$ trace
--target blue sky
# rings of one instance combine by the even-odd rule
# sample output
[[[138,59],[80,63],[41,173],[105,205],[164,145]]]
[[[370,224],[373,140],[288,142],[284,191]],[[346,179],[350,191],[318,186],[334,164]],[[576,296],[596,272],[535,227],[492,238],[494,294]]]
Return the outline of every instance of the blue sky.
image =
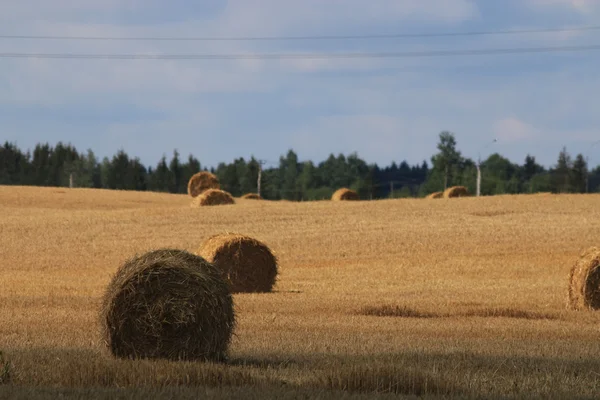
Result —
[[[169,158],[175,148],[185,157],[191,152],[205,165],[251,156],[274,161],[293,147],[301,160],[323,161],[329,154],[357,152],[363,159],[383,165],[404,160],[412,164],[431,159],[441,130],[454,132],[463,155],[473,158],[494,137],[499,142],[482,150],[482,158],[496,151],[521,164],[528,152],[546,166],[553,164],[563,144],[574,155],[580,152],[588,156],[592,165],[600,164],[600,145],[590,148],[600,137],[600,80],[597,74],[600,51],[569,53],[382,59],[310,60],[88,60],[0,59],[0,139],[15,142],[22,148],[31,148],[38,142],[70,142],[82,151],[91,148],[99,157],[111,156],[121,147],[147,164],[155,164],[164,153]],[[521,29],[594,25],[600,16],[600,0],[315,0],[293,1],[271,0],[194,1],[122,0],[31,0],[0,3],[0,33],[7,35],[41,35],[137,37],[194,37],[347,35],[399,33],[431,33]],[[599,31],[513,35],[365,40],[234,42],[0,40],[0,52],[132,54],[145,53],[181,54],[329,52],[391,52],[557,46],[600,44]]]

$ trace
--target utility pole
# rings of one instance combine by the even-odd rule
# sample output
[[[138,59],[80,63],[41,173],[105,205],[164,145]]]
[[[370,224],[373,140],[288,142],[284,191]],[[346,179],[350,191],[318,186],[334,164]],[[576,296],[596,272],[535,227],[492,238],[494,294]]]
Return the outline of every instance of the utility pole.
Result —
[[[481,171],[480,167],[481,163],[481,159],[479,158],[477,162],[477,173],[476,192],[476,196],[478,197],[480,196],[481,188]]]
[[[586,183],[585,181],[586,187],[586,194],[589,193],[589,157],[590,156],[586,155]]]
[[[476,196],[479,197],[481,192],[481,157],[480,152],[487,147],[492,144],[498,141],[496,140],[498,139],[493,139],[493,141],[485,145],[478,153],[478,160],[476,165],[477,167],[477,181]]]
[[[262,165],[264,164],[264,160],[258,160],[258,172],[257,189],[257,193],[259,197],[261,194],[261,187],[262,169]]]
[[[73,175],[73,173],[70,173],[69,180],[69,188],[73,188],[74,184]]]

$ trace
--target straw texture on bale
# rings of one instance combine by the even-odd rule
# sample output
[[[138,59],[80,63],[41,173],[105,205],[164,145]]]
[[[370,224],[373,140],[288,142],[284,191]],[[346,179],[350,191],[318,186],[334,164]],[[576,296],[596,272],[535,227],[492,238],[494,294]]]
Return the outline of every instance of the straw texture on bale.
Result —
[[[218,189],[208,189],[200,195],[193,199],[192,203],[192,207],[208,206],[223,205],[234,204],[235,201],[231,194],[225,191]]]
[[[261,196],[256,193],[249,193],[245,194],[240,198],[245,199],[260,200],[264,199]]]
[[[100,324],[103,341],[113,355],[120,358],[219,361],[225,361],[235,322],[233,303],[231,293],[218,268],[201,257],[182,250],[170,249],[159,249],[129,259],[119,268],[107,287],[102,299],[100,314]]]
[[[360,200],[358,193],[350,189],[346,188],[341,188],[334,192],[331,199],[334,201],[355,200]]]
[[[600,248],[596,247],[591,247],[583,253],[573,266],[570,272],[569,279],[569,308],[573,310],[596,310],[600,309]]]
[[[275,284],[278,271],[277,258],[265,244],[253,238],[244,235],[233,233],[225,233],[211,236],[203,242],[197,254],[209,261],[221,269],[224,279],[228,282],[233,293],[270,292]]]
[[[220,189],[220,184],[218,178],[213,174],[207,171],[202,171],[193,175],[188,182],[188,194],[193,197],[197,197],[205,191],[209,189]]]
[[[466,187],[462,186],[452,186],[454,187],[447,188],[443,193],[443,197],[446,198],[466,197],[470,195]]]
[[[443,197],[443,192],[435,192],[430,194],[425,198],[430,199],[438,199]]]

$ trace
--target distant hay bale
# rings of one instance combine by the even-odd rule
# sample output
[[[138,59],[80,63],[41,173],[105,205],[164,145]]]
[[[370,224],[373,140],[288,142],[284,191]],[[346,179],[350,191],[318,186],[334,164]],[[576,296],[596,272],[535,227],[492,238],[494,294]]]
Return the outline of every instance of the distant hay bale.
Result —
[[[341,188],[334,192],[331,199],[331,200],[336,201],[356,200],[360,200],[360,198],[357,192],[347,188]]]
[[[448,198],[465,197],[469,196],[469,194],[467,188],[463,186],[452,186],[454,187],[447,188],[443,193],[443,198]]]
[[[220,268],[233,293],[254,292],[270,292],[275,283],[278,271],[277,259],[265,244],[253,238],[235,233],[223,233],[210,237],[202,243],[197,253],[199,255]]]
[[[159,249],[127,260],[116,272],[103,295],[100,316],[101,331],[104,342],[114,356],[121,358],[143,358],[154,359],[224,361],[235,323],[235,318],[231,293],[218,268],[198,256],[185,251],[173,249]]]
[[[443,197],[443,192],[435,192],[426,196],[426,199],[438,199]]]
[[[256,193],[247,193],[240,197],[243,199],[259,200],[263,200],[263,198],[259,195]]]
[[[194,198],[198,196],[208,189],[220,189],[220,184],[218,178],[213,174],[207,171],[202,171],[195,174],[189,179],[188,184],[188,194]]]
[[[218,189],[208,189],[200,195],[194,198],[192,202],[192,207],[223,205],[234,204],[235,202],[234,198],[228,192]]]
[[[586,309],[595,310],[600,309],[600,248],[596,247],[591,247],[583,253],[573,266],[570,272],[569,279],[569,308],[573,310],[582,310]]]

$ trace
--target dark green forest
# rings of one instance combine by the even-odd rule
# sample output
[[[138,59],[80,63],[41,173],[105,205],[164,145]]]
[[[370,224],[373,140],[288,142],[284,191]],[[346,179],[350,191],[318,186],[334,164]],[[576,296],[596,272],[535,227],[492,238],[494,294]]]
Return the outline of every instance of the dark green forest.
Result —
[[[477,165],[475,160],[464,157],[459,150],[454,134],[446,131],[440,133],[436,152],[431,158],[417,165],[410,165],[405,161],[383,167],[365,162],[356,153],[332,155],[322,162],[300,161],[293,149],[281,156],[277,166],[264,167],[252,155],[249,159],[239,158],[229,163],[222,162],[215,167],[206,168],[191,154],[185,158],[175,149],[169,158],[165,155],[155,166],[144,166],[139,159],[120,150],[111,158],[98,159],[91,149],[81,153],[72,145],[59,142],[53,146],[47,143],[37,144],[33,150],[22,151],[13,143],[6,142],[0,149],[0,185],[62,186],[162,192],[187,193],[187,181],[196,171],[207,170],[217,175],[223,189],[236,196],[257,191],[258,177],[261,169],[261,195],[267,199],[284,199],[296,201],[327,199],[339,187],[348,187],[357,191],[362,199],[421,197],[449,186],[464,185],[474,194],[476,190]],[[587,159],[581,154],[572,157],[563,146],[558,155],[555,165],[547,168],[537,163],[534,156],[528,155],[522,164],[516,164],[496,152],[480,162],[482,195],[511,194],[542,192],[567,193],[600,192],[600,166],[588,171]]]

